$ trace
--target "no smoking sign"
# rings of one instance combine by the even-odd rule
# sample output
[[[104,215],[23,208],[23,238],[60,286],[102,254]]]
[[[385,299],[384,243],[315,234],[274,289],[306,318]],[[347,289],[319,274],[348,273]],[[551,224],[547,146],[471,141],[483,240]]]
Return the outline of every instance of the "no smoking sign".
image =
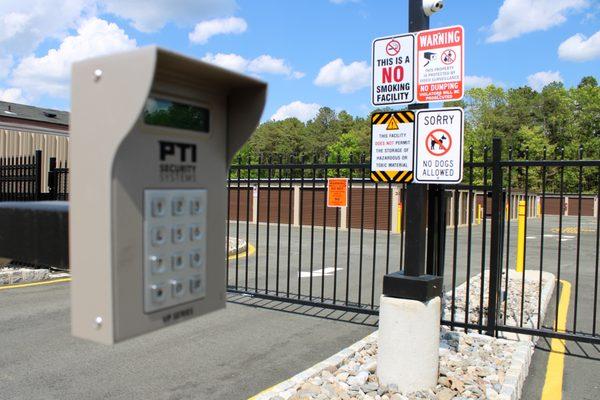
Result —
[[[409,104],[414,102],[414,35],[409,34],[385,37],[375,39],[372,44],[372,104],[376,106],[387,105]]]
[[[463,140],[464,116],[462,108],[444,108],[419,111],[416,116],[417,126],[417,138],[415,148],[415,183],[434,183],[457,184],[462,181],[463,171]]]

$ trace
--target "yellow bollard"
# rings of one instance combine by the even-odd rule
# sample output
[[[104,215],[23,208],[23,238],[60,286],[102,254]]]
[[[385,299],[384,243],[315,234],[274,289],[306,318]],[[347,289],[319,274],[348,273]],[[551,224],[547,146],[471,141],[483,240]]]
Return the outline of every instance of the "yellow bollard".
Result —
[[[477,209],[477,224],[481,224],[482,220],[483,210],[483,208],[481,204],[478,204]]]
[[[524,259],[525,237],[526,201],[520,200],[518,208],[518,226],[517,245],[516,268],[516,272],[522,272],[524,268]]]
[[[396,233],[401,233],[402,231],[402,217],[403,205],[401,202],[398,204],[397,213],[397,229]]]

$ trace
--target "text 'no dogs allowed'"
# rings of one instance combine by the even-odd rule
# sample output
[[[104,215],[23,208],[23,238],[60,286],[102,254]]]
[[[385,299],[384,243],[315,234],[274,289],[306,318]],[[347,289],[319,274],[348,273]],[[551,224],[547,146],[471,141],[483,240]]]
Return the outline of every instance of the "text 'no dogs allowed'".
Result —
[[[419,183],[437,183],[456,184],[461,182],[463,173],[463,137],[464,115],[463,110],[458,108],[422,110],[418,112],[416,117],[417,123],[417,133],[415,157],[415,181]]]

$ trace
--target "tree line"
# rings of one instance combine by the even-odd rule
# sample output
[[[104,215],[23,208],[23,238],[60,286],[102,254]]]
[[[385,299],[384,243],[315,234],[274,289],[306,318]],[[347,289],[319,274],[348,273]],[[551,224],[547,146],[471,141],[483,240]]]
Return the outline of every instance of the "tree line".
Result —
[[[588,76],[583,78],[577,86],[569,88],[558,82],[550,83],[538,92],[529,87],[507,88],[491,85],[484,88],[473,88],[466,91],[464,99],[457,102],[448,102],[443,106],[461,106],[465,111],[465,160],[469,160],[471,149],[474,161],[482,161],[495,136],[502,138],[504,159],[600,159],[600,88],[595,77]],[[368,162],[370,150],[370,116],[353,116],[345,111],[338,112],[328,107],[322,107],[314,118],[306,122],[293,118],[262,123],[248,142],[239,152],[235,162],[278,162],[281,157],[287,163],[292,156],[296,161],[303,159],[336,162],[359,161],[362,155]],[[526,173],[531,189],[540,190],[543,175],[550,191],[560,190],[559,176],[562,172],[557,168],[547,168],[543,171],[537,167],[527,171],[516,168],[511,186],[523,187]],[[576,191],[580,172],[578,168],[563,168],[564,191]],[[583,168],[584,191],[597,191],[599,171],[592,168]],[[479,184],[483,178],[483,169],[475,169],[474,181]]]

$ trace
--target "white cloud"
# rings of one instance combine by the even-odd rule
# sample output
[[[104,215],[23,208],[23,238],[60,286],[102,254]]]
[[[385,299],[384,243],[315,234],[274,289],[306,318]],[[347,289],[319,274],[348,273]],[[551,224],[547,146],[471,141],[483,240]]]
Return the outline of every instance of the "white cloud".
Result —
[[[34,96],[45,94],[58,97],[67,97],[71,63],[76,61],[95,56],[136,48],[136,41],[130,38],[115,24],[96,18],[92,18],[82,22],[77,31],[76,35],[66,37],[57,49],[51,49],[42,57],[29,56],[24,58],[13,71],[11,83],[15,86],[23,88],[25,92]]]
[[[241,34],[247,30],[247,23],[243,18],[231,17],[227,18],[214,19],[198,23],[193,31],[189,33],[189,40],[193,43],[200,44],[204,44],[213,36],[221,34]]]
[[[581,34],[577,34],[569,38],[560,44],[558,50],[558,54],[561,59],[580,62],[594,60],[592,59],[600,58],[600,30],[588,38]]]
[[[119,16],[130,21],[133,27],[143,32],[151,32],[159,30],[168,22],[172,21],[179,25],[190,25],[199,20],[233,14],[232,13],[237,9],[236,0],[154,0],[150,1],[146,0],[99,0],[105,7],[108,12]]]
[[[248,60],[241,56],[233,53],[229,54],[219,53],[215,54],[211,53],[207,53],[202,59],[202,60],[219,66],[228,69],[238,72],[243,72],[247,69],[249,62]]]
[[[530,32],[541,30],[546,30],[550,28],[561,24],[565,22],[567,13],[574,11],[578,11],[588,6],[588,0],[504,0],[496,19],[492,24],[491,29],[491,34],[487,39],[488,42],[501,42],[509,40]]]
[[[14,63],[14,58],[10,55],[2,57],[0,55],[0,79],[2,79],[6,78],[9,74],[12,67]]]
[[[494,82],[492,78],[483,76],[467,76],[469,75],[465,76],[465,87],[469,88],[473,88],[477,87],[479,88],[488,86],[494,84]]]
[[[211,53],[207,53],[203,58],[203,60],[237,72],[247,72],[257,74],[266,74],[283,75],[290,78],[297,79],[304,77],[304,73],[298,71],[294,71],[283,59],[275,58],[269,55],[262,55],[253,59],[247,59],[239,55],[233,53],[229,54],[219,53],[215,54]]]
[[[527,81],[529,86],[533,89],[539,92],[547,85],[553,82],[563,82],[563,78],[561,76],[559,71],[540,71],[527,77]]]
[[[18,1],[0,1],[0,51],[5,55],[21,56],[33,52],[41,42],[47,39],[60,39],[67,35],[68,30],[76,27],[77,22],[92,15],[95,11],[95,0],[20,0]]]
[[[262,55],[250,61],[248,65],[248,71],[250,72],[260,74],[265,73],[285,75],[297,79],[302,78],[305,74],[301,72],[293,70],[283,59],[275,58],[269,55]]]
[[[26,99],[23,96],[22,90],[19,88],[9,88],[5,89],[0,89],[0,100],[3,101],[17,103],[27,103]]]
[[[289,118],[296,118],[304,122],[305,122],[315,117],[321,107],[321,105],[314,103],[304,103],[300,101],[296,101],[282,106],[278,108],[271,118],[273,120],[283,120]]]
[[[332,86],[336,87],[340,93],[351,93],[370,85],[370,69],[365,61],[353,62],[347,65],[344,62],[340,57],[332,61],[321,68],[314,82],[317,86],[331,87]]]

